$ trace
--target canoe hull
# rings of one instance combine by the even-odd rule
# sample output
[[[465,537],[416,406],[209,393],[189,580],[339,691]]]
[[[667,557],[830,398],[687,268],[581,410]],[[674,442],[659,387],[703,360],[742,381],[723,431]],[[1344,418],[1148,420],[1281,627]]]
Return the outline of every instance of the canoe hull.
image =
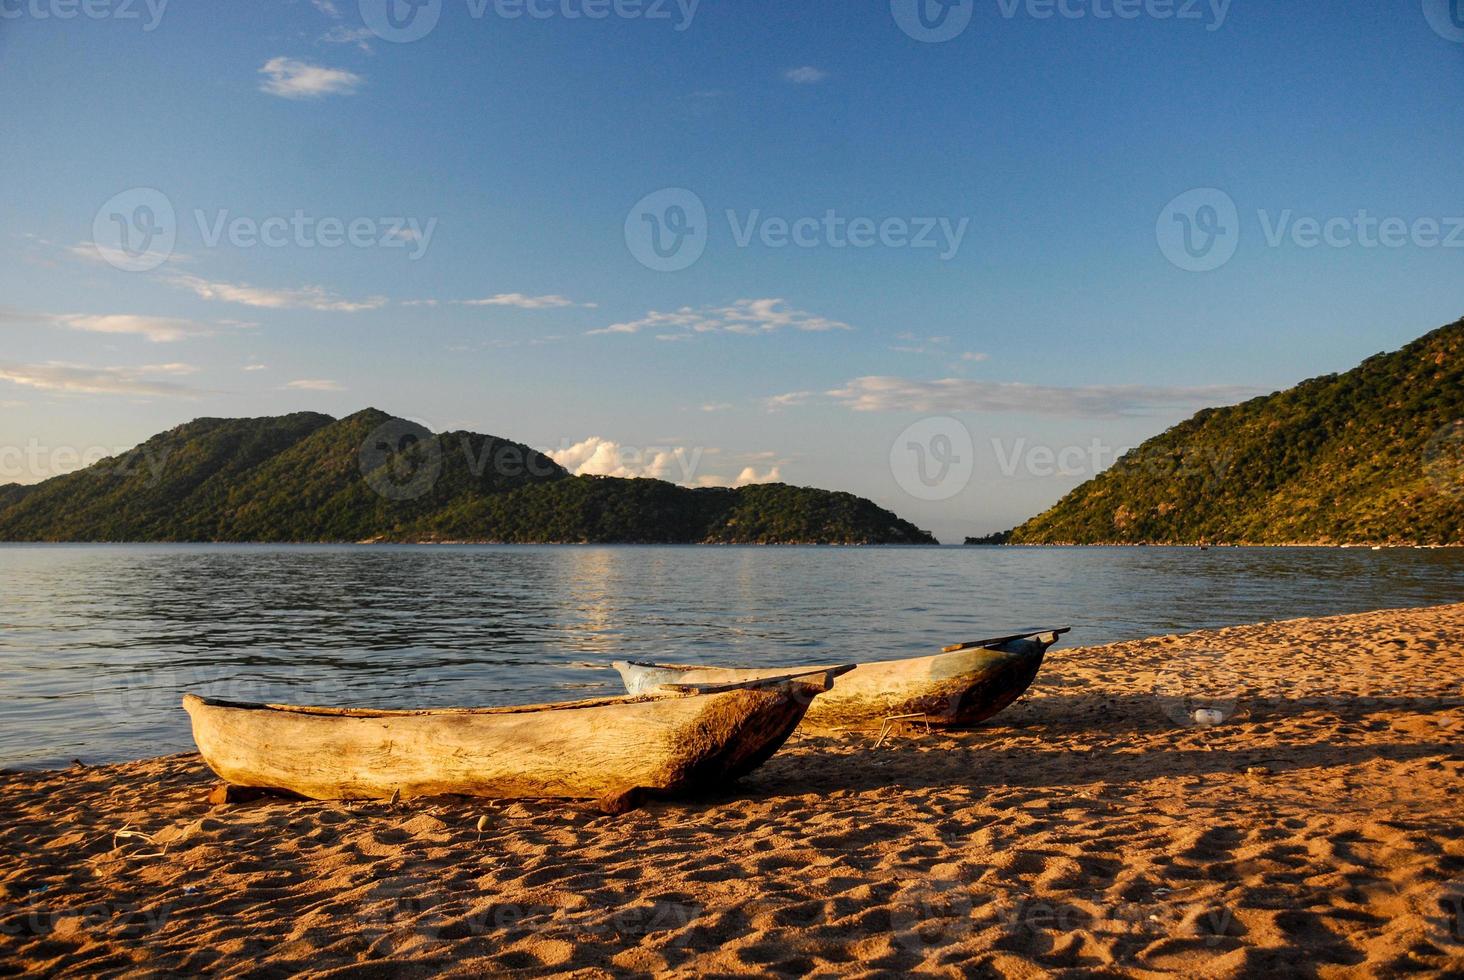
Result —
[[[960,650],[927,657],[862,664],[839,680],[836,689],[818,698],[809,709],[801,725],[806,730],[877,727],[893,715],[920,715],[933,726],[954,728],[969,727],[985,721],[1009,706],[1029,688],[1040,670],[1047,650],[1058,640],[1058,633],[1048,633],[1006,643],[996,648]],[[730,682],[787,672],[788,668],[712,668],[621,663],[616,664],[629,691],[643,694],[665,684]]]
[[[561,798],[612,801],[632,796],[689,794],[723,786],[750,772],[777,751],[827,684],[797,681],[706,694],[627,698],[520,709],[403,712],[349,711],[228,703],[187,696],[183,705],[191,716],[195,741],[207,764],[225,781],[236,786],[286,791],[312,799],[389,799],[453,794],[494,798]]]

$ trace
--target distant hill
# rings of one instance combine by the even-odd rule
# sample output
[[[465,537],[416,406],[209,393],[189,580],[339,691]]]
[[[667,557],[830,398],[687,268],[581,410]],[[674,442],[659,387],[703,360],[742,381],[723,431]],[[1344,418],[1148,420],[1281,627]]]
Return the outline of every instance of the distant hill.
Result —
[[[1051,509],[1009,532],[1012,544],[1187,543],[1464,544],[1464,320],[1435,331],[1395,353],[1377,355],[1345,374],[1315,378],[1288,390],[1228,408],[1206,410],[1130,452],[1110,470],[1080,486]]]
[[[934,544],[930,535],[870,502],[849,494],[780,485],[691,490],[659,481],[573,477],[549,457],[507,439],[467,432],[432,433],[419,425],[370,409],[340,420],[313,413],[254,419],[200,419],[158,435],[128,453],[34,486],[0,485],[0,541],[255,542],[456,541],[534,543],[717,543]]]

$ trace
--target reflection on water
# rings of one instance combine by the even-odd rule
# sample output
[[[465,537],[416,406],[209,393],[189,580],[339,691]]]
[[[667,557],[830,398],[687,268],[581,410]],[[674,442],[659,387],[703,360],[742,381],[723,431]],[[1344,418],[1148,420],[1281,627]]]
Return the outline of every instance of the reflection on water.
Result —
[[[1464,553],[1453,551],[1110,549],[893,549],[84,546],[0,546],[0,696],[6,705],[0,733],[0,765],[63,765],[75,757],[94,762],[149,756],[192,747],[179,698],[186,690],[235,699],[402,707],[501,704],[618,694],[617,676],[595,666],[620,657],[776,665],[879,659],[924,654],[945,643],[1037,625],[1072,624],[1070,643],[1083,645],[1239,623],[1464,600]]]

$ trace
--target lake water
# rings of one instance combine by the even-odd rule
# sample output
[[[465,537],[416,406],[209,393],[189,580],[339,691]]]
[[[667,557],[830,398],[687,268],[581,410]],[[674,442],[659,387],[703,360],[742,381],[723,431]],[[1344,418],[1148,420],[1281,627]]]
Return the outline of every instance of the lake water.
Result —
[[[893,548],[889,549],[554,547],[7,546],[0,546],[0,767],[39,767],[140,758],[192,748],[180,697],[186,691],[242,700],[391,707],[496,705],[619,694],[618,676],[602,667],[617,658],[789,665],[920,656],[948,643],[1047,625],[1073,625],[1067,645],[1085,645],[1240,623],[1464,600],[1464,551]]]

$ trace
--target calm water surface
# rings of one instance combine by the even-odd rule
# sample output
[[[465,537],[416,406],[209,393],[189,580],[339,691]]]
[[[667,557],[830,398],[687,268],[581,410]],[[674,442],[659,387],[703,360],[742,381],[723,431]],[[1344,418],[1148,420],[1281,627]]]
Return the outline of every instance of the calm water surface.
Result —
[[[0,766],[38,767],[139,758],[192,748],[186,716],[178,705],[185,690],[234,699],[390,707],[493,705],[619,694],[618,677],[601,666],[622,657],[785,665],[922,655],[945,643],[1040,625],[1072,624],[1071,644],[1086,645],[1231,624],[1464,600],[1464,551],[1413,551],[1122,549],[822,549],[575,547],[0,546]]]

